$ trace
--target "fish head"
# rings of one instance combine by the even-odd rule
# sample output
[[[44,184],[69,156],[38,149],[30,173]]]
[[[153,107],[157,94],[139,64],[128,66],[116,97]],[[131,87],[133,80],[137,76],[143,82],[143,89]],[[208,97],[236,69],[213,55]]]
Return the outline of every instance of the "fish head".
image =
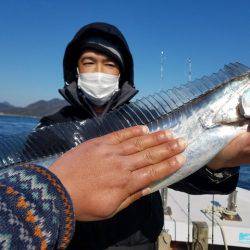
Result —
[[[203,127],[208,128],[212,128],[216,126],[225,125],[235,125],[245,123],[245,121],[249,122],[250,114],[250,74],[245,75],[245,76],[235,79],[227,84],[216,90],[206,97],[208,99],[206,100],[207,106],[201,116],[200,121]]]
[[[246,118],[250,118],[250,88],[249,88],[245,90],[242,95],[240,99],[240,103],[239,108],[241,114]]]
[[[250,79],[249,74],[248,76],[235,80],[229,84],[224,89],[220,94],[221,95],[218,99],[214,104],[213,109],[213,113],[214,115],[212,119],[212,124],[219,125],[233,124],[237,123],[241,123],[247,120],[250,116]]]

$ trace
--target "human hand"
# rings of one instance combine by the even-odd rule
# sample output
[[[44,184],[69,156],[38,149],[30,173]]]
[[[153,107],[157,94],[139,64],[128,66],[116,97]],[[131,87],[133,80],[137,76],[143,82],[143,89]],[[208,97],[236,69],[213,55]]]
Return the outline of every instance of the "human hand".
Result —
[[[106,219],[111,217],[141,197],[150,193],[149,185],[175,172],[183,165],[185,158],[180,154],[185,148],[185,144],[182,139],[173,139],[169,131],[161,131],[150,134],[146,126],[136,126],[93,139],[85,142],[65,153],[54,163],[49,168],[61,181],[72,198],[76,219],[85,221]]]
[[[207,164],[208,167],[213,170],[218,170],[222,168],[226,168],[238,166],[242,164],[250,163],[250,132],[245,132],[239,135],[233,140],[221,151],[214,157],[214,159]]]

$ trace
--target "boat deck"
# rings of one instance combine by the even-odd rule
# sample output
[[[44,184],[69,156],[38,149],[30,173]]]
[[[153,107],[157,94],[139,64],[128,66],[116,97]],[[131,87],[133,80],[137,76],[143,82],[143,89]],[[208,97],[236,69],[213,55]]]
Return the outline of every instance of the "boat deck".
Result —
[[[224,245],[222,234],[224,233],[227,246],[233,246],[250,248],[250,191],[241,188],[237,188],[237,204],[238,206],[237,211],[242,220],[243,221],[233,221],[221,219],[219,213],[222,209],[227,207],[227,203],[228,195],[214,195],[214,202],[212,195],[190,195],[190,214],[189,241],[192,242],[192,221],[205,221],[208,225],[209,231],[208,241],[211,245],[213,237],[213,243],[217,245]],[[188,242],[188,195],[185,193],[168,189],[167,206],[171,208],[171,215],[165,214],[165,228],[171,236],[173,241],[184,242]],[[214,226],[212,223],[212,203],[214,206]],[[202,212],[205,208],[206,212]]]

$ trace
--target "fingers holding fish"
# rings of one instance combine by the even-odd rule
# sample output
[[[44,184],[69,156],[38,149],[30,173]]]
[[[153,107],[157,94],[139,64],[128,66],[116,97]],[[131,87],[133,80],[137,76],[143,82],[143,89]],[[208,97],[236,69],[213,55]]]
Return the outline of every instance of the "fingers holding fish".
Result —
[[[112,144],[119,144],[131,138],[137,137],[138,136],[142,136],[149,133],[149,130],[147,126],[135,126],[133,127],[127,128],[111,133],[102,137],[107,141],[107,143],[114,145]]]
[[[248,132],[243,132],[235,138],[222,150],[207,164],[208,167],[213,170],[218,170],[222,168],[228,168],[238,166],[242,164],[249,164],[250,162],[250,133]]]
[[[178,170],[185,162],[185,158],[183,155],[179,154],[159,163],[148,166],[135,171],[131,172],[127,175],[126,180],[123,184],[119,183],[119,189],[122,195],[120,195],[121,200],[120,204],[114,212],[107,217],[111,217],[118,212],[127,207],[134,202],[147,194],[151,193],[151,190],[149,186],[155,182],[160,180],[172,174]]]
[[[123,142],[119,145],[120,153],[123,155],[128,155],[136,153],[145,150],[145,149],[165,143],[171,140],[173,137],[172,133],[168,130],[162,130],[164,131],[160,131],[153,133],[132,138],[129,139]]]
[[[166,142],[159,145],[153,146],[140,152],[126,156],[123,157],[123,162],[122,166],[132,171],[151,165],[159,163],[176,155],[182,152],[183,152],[186,147],[186,142],[181,138],[177,139],[172,139]]]
[[[177,155],[156,164],[150,165],[146,167],[137,170],[132,173],[132,176],[130,186],[129,185],[130,192],[138,192],[138,190],[142,190],[142,195],[146,195],[150,193],[150,188],[149,186],[155,182],[160,180],[174,173],[179,169],[180,169],[185,162],[186,160],[185,156],[181,154]]]

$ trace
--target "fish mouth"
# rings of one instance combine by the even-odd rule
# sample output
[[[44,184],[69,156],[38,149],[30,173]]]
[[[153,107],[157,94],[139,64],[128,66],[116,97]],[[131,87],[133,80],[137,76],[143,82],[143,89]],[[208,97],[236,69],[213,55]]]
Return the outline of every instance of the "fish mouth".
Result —
[[[219,124],[216,125],[225,125],[239,127],[247,127],[247,129],[249,128],[250,124],[250,119],[245,119],[243,118],[238,121],[233,122],[229,123],[225,122],[226,123],[222,122]]]

